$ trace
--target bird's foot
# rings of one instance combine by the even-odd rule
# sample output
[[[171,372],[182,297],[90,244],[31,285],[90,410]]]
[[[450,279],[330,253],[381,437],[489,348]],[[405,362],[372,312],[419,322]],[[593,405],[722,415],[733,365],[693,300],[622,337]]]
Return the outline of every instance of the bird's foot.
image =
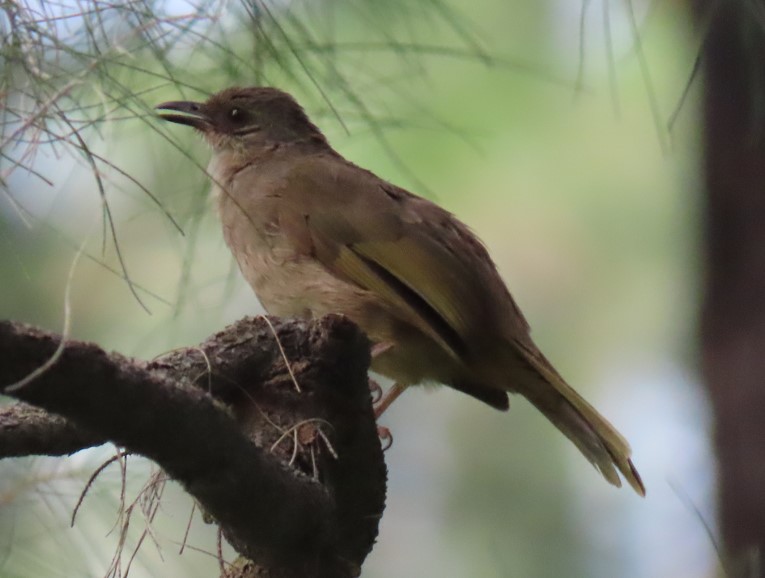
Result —
[[[389,428],[383,426],[377,425],[377,434],[381,441],[382,445],[382,451],[384,452],[388,450],[392,445],[393,441],[393,437],[391,432]]]
[[[399,396],[406,390],[408,386],[396,383],[391,386],[391,387],[374,406],[374,410],[375,418],[378,419]]]
[[[372,396],[372,402],[373,406],[377,405],[381,401],[383,397],[383,391],[381,386],[374,380],[370,378],[368,381],[369,383],[369,388],[371,392]]]
[[[393,384],[387,392],[382,393],[382,389],[377,383],[370,379],[370,388],[374,393],[374,402],[373,407],[375,420],[378,420],[390,405],[407,389],[407,385],[403,385],[398,383]],[[383,451],[387,451],[392,446],[393,438],[389,428],[377,424],[377,433],[383,444]]]

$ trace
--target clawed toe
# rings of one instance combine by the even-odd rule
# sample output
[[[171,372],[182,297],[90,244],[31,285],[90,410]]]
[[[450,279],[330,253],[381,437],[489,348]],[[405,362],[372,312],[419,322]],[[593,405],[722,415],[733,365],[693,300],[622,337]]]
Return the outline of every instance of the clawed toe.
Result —
[[[393,441],[393,437],[391,432],[389,428],[383,426],[377,425],[377,433],[382,443],[382,451],[384,452],[388,450],[392,445]]]
[[[383,391],[381,386],[373,379],[369,379],[369,388],[371,392],[372,396],[372,404],[377,405],[382,399],[383,395]]]

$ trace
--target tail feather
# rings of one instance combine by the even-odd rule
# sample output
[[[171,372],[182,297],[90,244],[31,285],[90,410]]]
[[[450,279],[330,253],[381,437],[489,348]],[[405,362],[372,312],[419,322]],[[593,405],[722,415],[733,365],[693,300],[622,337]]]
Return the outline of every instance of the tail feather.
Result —
[[[640,476],[631,460],[631,449],[628,443],[618,431],[591,405],[570,386],[563,379],[540,352],[527,346],[519,346],[520,352],[538,378],[529,383],[513,384],[515,389],[522,394],[534,405],[565,435],[573,442],[587,459],[598,469],[608,482],[619,488],[622,484],[619,472],[639,496],[645,496],[645,488]]]

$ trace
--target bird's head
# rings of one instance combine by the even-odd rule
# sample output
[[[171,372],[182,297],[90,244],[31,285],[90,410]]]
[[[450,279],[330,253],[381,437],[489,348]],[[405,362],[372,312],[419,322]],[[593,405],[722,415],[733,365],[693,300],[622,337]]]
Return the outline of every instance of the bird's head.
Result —
[[[175,101],[159,104],[156,109],[173,112],[160,114],[161,118],[176,123],[188,125],[200,131],[216,152],[232,149],[240,151],[255,147],[304,141],[326,142],[320,130],[311,122],[302,108],[290,95],[278,89],[267,87],[251,87],[245,88],[233,87],[214,94],[206,102]]]

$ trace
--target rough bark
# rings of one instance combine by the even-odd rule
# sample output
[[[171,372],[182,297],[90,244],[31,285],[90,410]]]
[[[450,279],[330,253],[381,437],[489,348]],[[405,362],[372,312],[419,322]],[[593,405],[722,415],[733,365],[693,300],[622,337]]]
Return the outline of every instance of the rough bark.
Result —
[[[748,552],[765,552],[765,378],[765,29],[754,16],[756,5],[738,2],[696,1],[700,21],[711,23],[703,55],[705,76],[704,105],[706,195],[704,241],[706,280],[701,332],[704,375],[714,410],[716,448],[719,467],[720,526],[724,540],[733,560],[739,560]],[[761,565],[758,575],[765,576],[765,565]]]
[[[0,413],[0,457],[35,454],[62,455],[109,440],[153,460],[182,485],[220,525],[229,542],[250,561],[237,565],[249,572],[238,576],[268,576],[274,578],[355,576],[373,544],[384,505],[386,470],[372,412],[366,372],[369,362],[369,343],[356,327],[341,317],[331,316],[314,323],[245,318],[196,347],[177,351],[149,363],[109,353],[90,343],[68,340],[58,361],[31,382],[10,394],[25,403],[4,407]],[[61,340],[58,335],[12,322],[0,322],[0,391],[42,366],[53,354]]]

